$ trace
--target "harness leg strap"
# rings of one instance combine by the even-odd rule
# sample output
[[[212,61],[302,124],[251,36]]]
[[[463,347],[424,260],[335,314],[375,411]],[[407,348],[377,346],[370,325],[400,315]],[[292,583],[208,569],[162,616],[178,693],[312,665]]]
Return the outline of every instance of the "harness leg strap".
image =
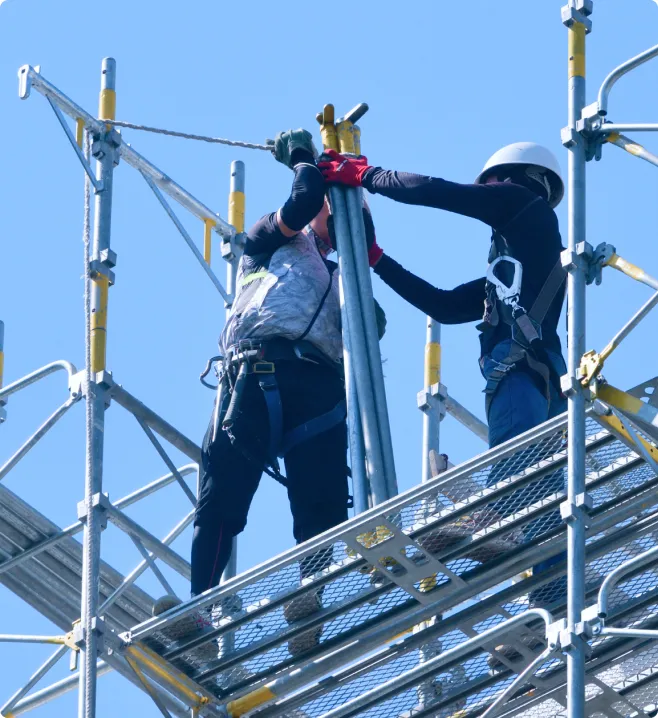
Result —
[[[341,400],[332,410],[310,420],[286,433],[283,437],[278,452],[278,456],[283,457],[292,449],[299,444],[323,433],[329,430],[340,423],[345,420],[347,413],[346,400]]]
[[[275,467],[278,463],[276,458],[282,441],[283,433],[283,417],[281,397],[277,381],[274,374],[265,374],[258,378],[260,388],[263,393],[269,417],[270,433],[268,452],[268,457]]]

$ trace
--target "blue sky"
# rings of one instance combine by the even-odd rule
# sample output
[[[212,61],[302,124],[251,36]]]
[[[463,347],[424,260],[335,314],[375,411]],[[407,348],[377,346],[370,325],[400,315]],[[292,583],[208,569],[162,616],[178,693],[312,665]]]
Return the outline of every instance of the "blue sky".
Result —
[[[365,100],[372,108],[362,121],[363,150],[373,164],[469,182],[494,150],[512,141],[531,140],[550,146],[567,170],[559,133],[567,117],[566,32],[560,22],[560,1],[513,2],[473,0],[466,5],[428,0],[352,3],[348,13],[329,12],[326,4],[289,0],[231,3],[191,0],[185,3],[115,0],[113,4],[35,0],[7,0],[0,9],[0,100],[3,146],[0,169],[0,317],[6,324],[6,381],[12,380],[56,358],[83,365],[82,244],[82,171],[46,101],[36,93],[25,103],[17,98],[16,70],[24,63],[41,64],[44,76],[88,110],[96,112],[101,58],[110,55],[117,59],[118,119],[260,143],[282,129],[306,126],[320,141],[314,114],[331,101],[340,113]],[[108,363],[116,380],[194,439],[201,441],[213,398],[197,379],[223,325],[224,305],[142,179],[123,164],[116,171],[112,245],[118,255],[117,280],[110,297]],[[474,220],[371,198],[380,245],[406,267],[446,289],[484,273],[490,233]],[[247,167],[247,225],[281,205],[288,195],[291,173],[266,154],[125,131],[124,138],[203,201],[226,217],[230,160],[243,159]],[[656,276],[658,268],[656,169],[610,146],[602,163],[589,165],[588,241],[615,243],[620,253]],[[388,330],[382,344],[399,483],[404,490],[420,480],[421,416],[415,405],[423,374],[424,317],[375,278],[373,290],[388,314]],[[84,412],[80,404],[6,480],[5,484],[61,525],[71,523],[83,491]],[[588,45],[589,102],[609,69],[655,43],[658,9],[651,0],[595,1],[594,30]],[[132,418],[113,405],[107,413],[105,489],[114,500],[167,471]],[[244,570],[292,545],[291,524],[282,487],[264,477],[240,545],[239,567]],[[649,293],[624,277],[608,273],[603,286],[589,290],[587,347],[600,349]],[[482,384],[477,365],[477,331],[469,326],[444,328],[443,379],[454,396],[482,417]],[[61,377],[54,377],[10,400],[8,421],[0,431],[0,462],[67,396]],[[653,314],[610,361],[605,374],[611,382],[626,388],[653,376],[657,319]],[[616,121],[657,121],[657,64],[646,65],[613,90],[609,116]],[[52,649],[0,645],[0,702],[4,702]],[[157,709],[125,682],[113,676],[101,678],[99,718],[125,714],[157,715]],[[183,494],[173,486],[131,513],[163,536],[187,508]],[[0,587],[0,632],[50,633],[52,626]],[[442,446],[455,464],[483,450],[485,446],[448,418],[442,426]],[[133,546],[112,528],[104,535],[104,558],[120,570],[128,570],[139,558]],[[39,710],[44,717],[74,714],[74,695]],[[189,231],[201,242],[202,226],[180,212]],[[566,201],[557,209],[566,243]],[[216,244],[213,267],[221,277],[225,272]],[[186,533],[175,546],[187,556],[190,536]],[[150,578],[142,584],[156,596],[161,590]],[[51,674],[54,679],[67,674],[65,664]],[[640,140],[655,151],[658,140]],[[182,596],[187,587],[172,577]]]

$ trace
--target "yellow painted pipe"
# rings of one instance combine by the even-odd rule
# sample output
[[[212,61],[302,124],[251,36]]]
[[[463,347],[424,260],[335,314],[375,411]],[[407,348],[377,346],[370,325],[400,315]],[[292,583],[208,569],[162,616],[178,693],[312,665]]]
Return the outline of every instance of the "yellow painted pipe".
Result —
[[[437,342],[427,342],[425,349],[425,359],[424,386],[427,387],[440,383],[441,377],[441,345]]]
[[[77,118],[76,123],[76,140],[79,147],[82,148],[83,144],[84,126],[85,128],[84,122],[81,118]]]
[[[339,151],[344,154],[356,154],[355,148],[354,131],[353,132],[354,124],[348,120],[344,120],[336,125],[337,137],[338,139]]]
[[[617,432],[624,436],[629,441],[633,444],[635,442],[631,436],[623,426],[622,422],[614,415],[600,417],[601,420]],[[658,462],[658,448],[646,441],[642,436],[638,435],[638,437],[643,446],[654,460]]]
[[[235,227],[237,232],[244,232],[245,222],[245,206],[246,202],[245,193],[241,191],[234,191],[229,193],[228,223]]]
[[[268,686],[262,686],[256,690],[237,699],[228,703],[226,707],[230,718],[239,718],[255,708],[277,697]]]
[[[569,28],[568,39],[568,51],[569,55],[568,72],[569,78],[578,77],[586,78],[586,57],[585,53],[586,47],[586,28],[584,24],[576,22]]]
[[[212,230],[215,225],[215,221],[211,219],[204,219],[204,260],[209,266],[211,263],[212,239]]]

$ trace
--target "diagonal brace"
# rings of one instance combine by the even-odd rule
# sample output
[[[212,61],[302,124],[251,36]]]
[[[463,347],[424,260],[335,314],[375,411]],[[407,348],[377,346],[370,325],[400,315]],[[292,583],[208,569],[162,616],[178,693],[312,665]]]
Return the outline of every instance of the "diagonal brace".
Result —
[[[103,191],[103,184],[102,180],[98,180],[95,175],[82,150],[78,144],[68,124],[61,111],[52,100],[50,97],[46,96],[47,99],[75,152],[97,193]]]
[[[215,287],[226,302],[231,303],[231,299],[218,279],[210,267],[205,261],[203,256],[169,204],[151,177],[141,170],[143,177],[170,218],[178,230]]]

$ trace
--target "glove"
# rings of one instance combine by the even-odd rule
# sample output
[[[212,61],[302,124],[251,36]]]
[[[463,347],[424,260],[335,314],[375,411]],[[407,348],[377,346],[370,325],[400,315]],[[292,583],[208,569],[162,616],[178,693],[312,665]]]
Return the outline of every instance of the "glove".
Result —
[[[365,208],[363,208],[363,217],[364,221],[368,253],[369,266],[374,267],[379,261],[384,253],[382,248],[377,243],[373,219],[371,213]]]
[[[377,244],[374,225],[370,212],[364,208],[363,214],[368,252],[369,267],[374,267],[379,261],[384,253],[381,247]],[[333,216],[329,215],[327,222],[327,226],[329,235],[333,248],[337,248],[334,225]]]
[[[326,181],[357,187],[361,186],[364,174],[371,168],[366,157],[348,158],[340,154],[334,150],[329,149],[324,152],[317,166],[321,169]]]
[[[274,155],[276,160],[289,167],[292,168],[299,159],[293,160],[293,153],[297,151],[311,154],[313,159],[317,158],[318,154],[313,142],[311,133],[301,128],[297,130],[289,130],[278,134],[274,141]]]

